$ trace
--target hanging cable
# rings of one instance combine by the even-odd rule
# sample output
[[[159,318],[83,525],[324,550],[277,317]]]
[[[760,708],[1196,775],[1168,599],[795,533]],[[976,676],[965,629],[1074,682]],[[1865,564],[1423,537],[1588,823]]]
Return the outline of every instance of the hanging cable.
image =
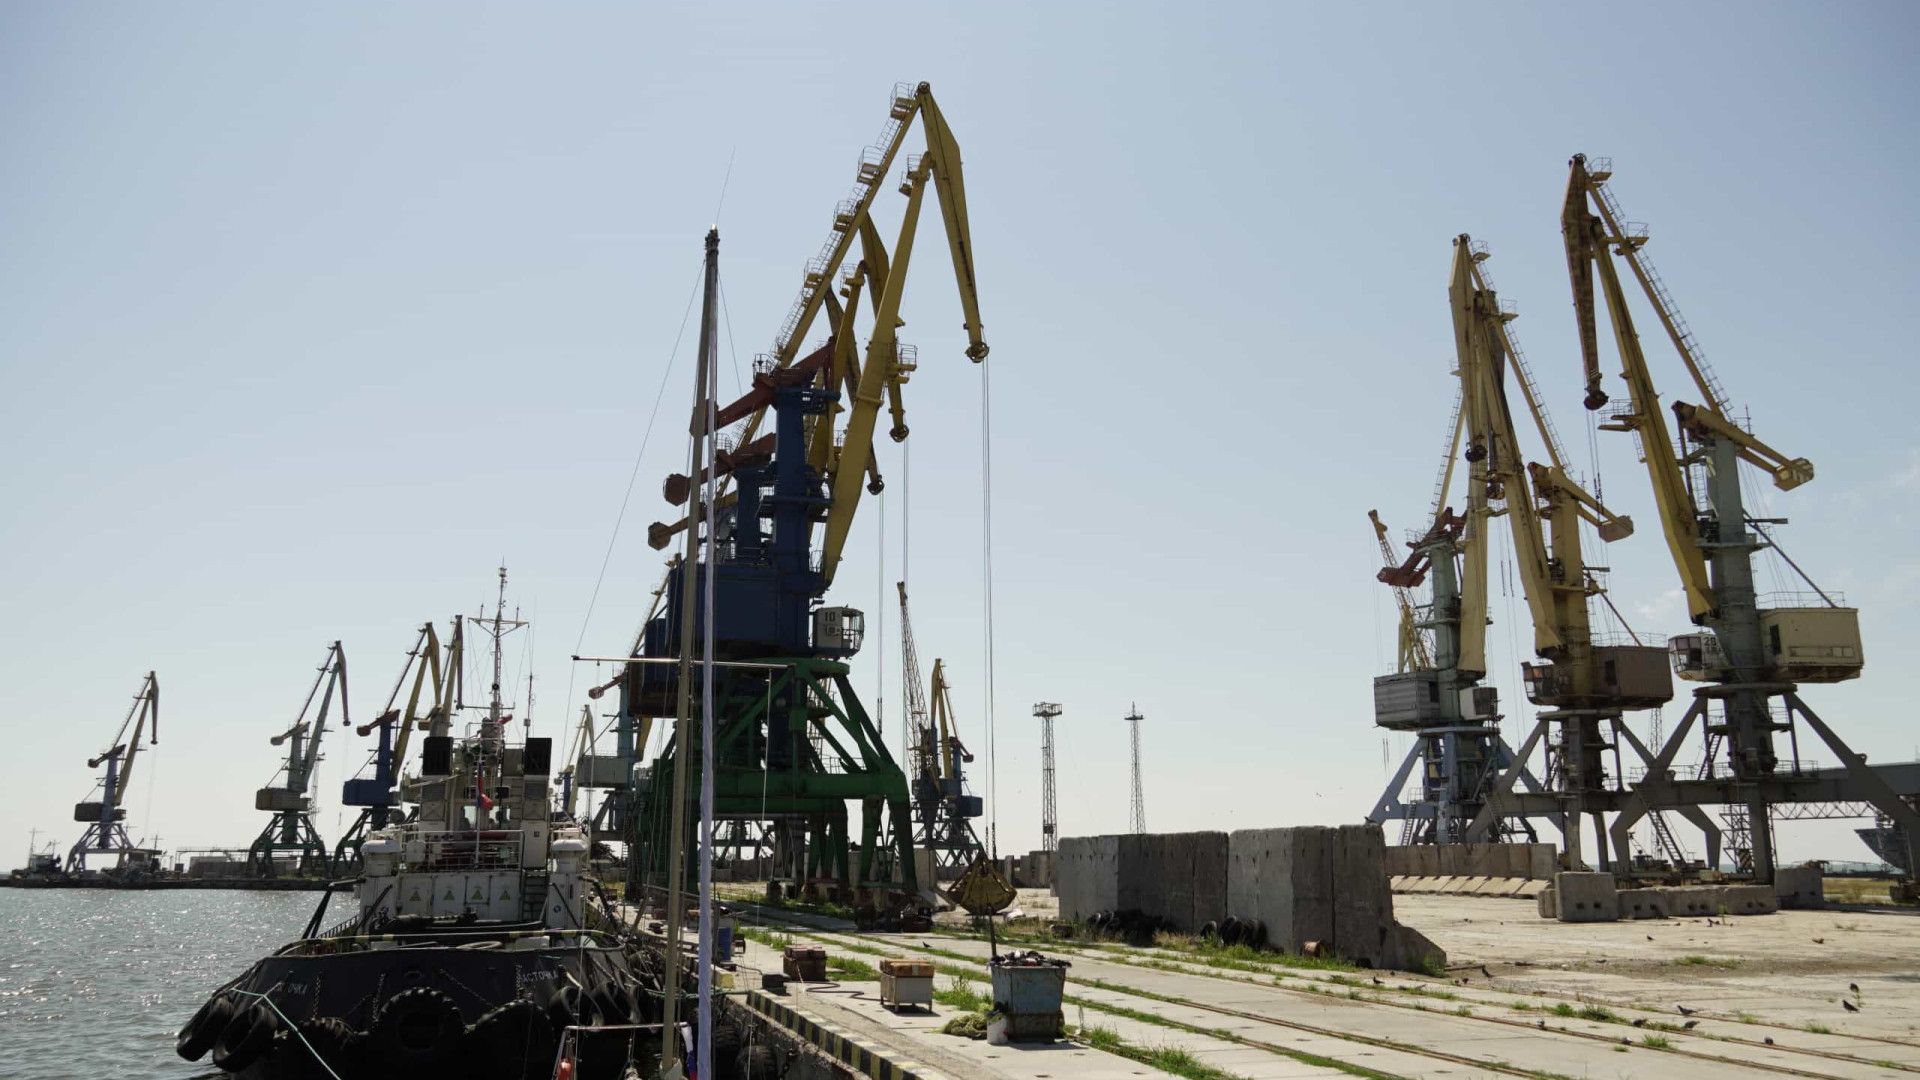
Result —
[[[672,349],[649,418],[639,449],[636,453],[624,494],[582,623],[574,650],[577,655],[581,650],[618,537],[644,455],[684,336],[684,331],[704,273],[704,262],[695,278]],[[565,715],[571,716],[572,695],[575,688],[575,665],[570,665]]]
[[[997,859],[997,737],[995,721],[994,692],[992,529],[991,429],[990,422],[990,377],[988,364],[981,363],[982,479],[982,517],[983,539],[985,712],[988,754],[989,854]]]

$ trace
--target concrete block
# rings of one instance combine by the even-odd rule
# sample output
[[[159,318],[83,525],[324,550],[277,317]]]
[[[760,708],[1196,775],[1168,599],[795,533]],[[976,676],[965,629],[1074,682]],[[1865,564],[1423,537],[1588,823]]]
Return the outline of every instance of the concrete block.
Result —
[[[1593,922],[1616,921],[1620,914],[1614,879],[1610,873],[1561,872],[1554,877],[1557,917],[1562,922]]]
[[[1558,919],[1557,894],[1551,883],[1547,882],[1536,894],[1539,917],[1545,919]]]
[[[1774,887],[1780,908],[1792,909],[1816,909],[1824,906],[1824,884],[1822,867],[1813,864],[1794,867],[1776,867]]]
[[[1192,925],[1196,928],[1210,921],[1219,922],[1228,915],[1229,836],[1223,832],[1193,833],[1192,886]]]
[[[1118,879],[1115,910],[1128,911],[1146,911],[1146,903],[1158,901],[1158,896],[1153,894],[1157,880],[1152,851],[1153,847],[1151,834],[1124,834],[1115,838]]]
[[[1417,846],[1390,845],[1386,850],[1384,863],[1389,877],[1400,877],[1409,876],[1417,872]]]
[[[1773,885],[1730,885],[1722,888],[1724,910],[1729,914],[1739,916],[1773,914],[1779,910],[1779,898]]]
[[[1423,934],[1412,928],[1396,922],[1383,927],[1378,947],[1371,956],[1353,959],[1366,961],[1371,966],[1410,971],[1433,972],[1444,970],[1447,960],[1447,954]]]
[[[1333,940],[1337,951],[1347,955],[1350,941],[1363,942],[1370,951],[1377,949],[1378,936],[1382,928],[1393,922],[1391,894],[1383,866],[1385,844],[1382,831],[1377,825],[1348,825],[1339,827],[1330,852],[1332,873]]]
[[[1664,890],[1657,888],[1618,889],[1616,895],[1619,907],[1619,916],[1622,920],[1633,919],[1663,919],[1669,917],[1668,901]]]
[[[1664,889],[1670,915],[1674,917],[1703,917],[1718,916],[1722,914],[1724,886],[1683,886]]]
[[[1056,862],[1059,902],[1062,919],[1081,920],[1097,912],[1119,910],[1119,877],[1118,836],[1082,837],[1061,838]]]
[[[1229,834],[1227,846],[1227,868],[1226,901],[1227,914],[1242,918],[1251,917],[1260,918],[1261,875],[1261,852],[1266,830],[1240,830]]]
[[[1502,844],[1506,875],[1511,878],[1524,879],[1529,877],[1531,865],[1531,854],[1530,845],[1522,844]]]
[[[1157,859],[1164,882],[1161,906],[1158,910],[1148,909],[1148,914],[1156,914],[1166,919],[1174,929],[1188,932],[1197,931],[1200,924],[1193,920],[1193,845],[1190,839],[1197,834],[1171,834],[1157,837],[1158,845]]]
[[[1557,869],[1557,852],[1553,844],[1533,844],[1527,846],[1531,849],[1529,863],[1529,877],[1536,880],[1551,881]]]

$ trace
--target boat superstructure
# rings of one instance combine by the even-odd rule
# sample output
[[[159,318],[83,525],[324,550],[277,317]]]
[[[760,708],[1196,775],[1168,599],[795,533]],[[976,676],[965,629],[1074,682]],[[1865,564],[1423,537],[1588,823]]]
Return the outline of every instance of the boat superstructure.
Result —
[[[588,838],[576,824],[551,809],[551,740],[523,734],[516,740],[501,692],[501,636],[525,623],[506,617],[498,605],[492,616],[468,617],[465,624],[493,636],[493,680],[488,702],[458,735],[452,729],[462,707],[433,712],[414,775],[398,781],[414,812],[364,835],[357,878],[334,883],[300,935],[214,994],[180,1033],[176,1049],[191,1061],[206,1055],[225,1073],[260,1078],[323,1075],[322,1062],[340,1076],[440,1075],[457,1067],[469,1077],[547,1077],[561,1033],[578,1024],[602,1029],[581,1040],[583,1075],[604,1075],[629,1061],[633,1031],[659,1008],[658,963],[640,950],[591,875]],[[343,919],[322,930],[333,891],[350,888],[353,900]]]

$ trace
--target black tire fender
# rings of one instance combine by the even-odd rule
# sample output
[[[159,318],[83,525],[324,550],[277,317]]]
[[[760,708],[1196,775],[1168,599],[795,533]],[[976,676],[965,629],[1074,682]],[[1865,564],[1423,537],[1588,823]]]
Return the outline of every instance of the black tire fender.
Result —
[[[324,1017],[300,1023],[293,1038],[281,1053],[299,1064],[288,1069],[294,1076],[311,1077],[315,1080],[333,1076],[357,1076],[361,1074],[365,1037],[340,1017]]]
[[[453,1000],[436,988],[419,986],[407,989],[389,999],[381,1008],[373,1024],[373,1051],[387,1068],[396,1075],[408,1075],[413,1071],[446,1067],[454,1064],[465,1033],[465,1024]]]
[[[222,1031],[213,1048],[213,1064],[222,1071],[235,1073],[246,1069],[262,1056],[271,1046],[279,1024],[277,1017],[264,1005],[254,1002],[239,1009]]]
[[[604,1024],[618,1025],[629,1024],[634,1020],[631,1014],[631,1000],[622,987],[612,983],[601,983],[592,991],[592,998]]]
[[[480,1017],[466,1032],[462,1049],[467,1075],[546,1079],[552,1070],[558,1040],[546,1010],[530,1000],[520,999],[499,1006]]]
[[[179,1031],[176,1040],[176,1052],[185,1060],[198,1061],[213,1047],[227,1024],[232,1020],[235,1011],[232,999],[225,994],[218,994],[209,998]]]

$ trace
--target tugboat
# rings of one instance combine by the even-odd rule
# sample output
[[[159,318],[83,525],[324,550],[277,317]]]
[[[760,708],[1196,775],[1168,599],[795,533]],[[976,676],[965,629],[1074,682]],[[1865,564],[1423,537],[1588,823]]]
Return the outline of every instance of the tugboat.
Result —
[[[659,961],[644,951],[591,874],[588,839],[575,824],[554,814],[548,793],[551,739],[527,737],[510,746],[501,696],[501,635],[520,625],[497,610],[470,623],[494,636],[492,699],[470,732],[456,737],[447,718],[424,741],[418,777],[401,785],[419,804],[411,820],[371,832],[361,846],[361,876],[331,883],[301,936],[258,961],[211,996],[177,1034],[176,1051],[190,1062],[207,1057],[224,1073],[255,1080],[333,1076],[342,1079],[459,1075],[468,1080],[551,1076],[561,1035],[583,1025],[577,1076],[616,1076],[629,1064],[633,1033],[659,1012]],[[330,896],[350,886],[356,902],[346,918],[322,931]]]

